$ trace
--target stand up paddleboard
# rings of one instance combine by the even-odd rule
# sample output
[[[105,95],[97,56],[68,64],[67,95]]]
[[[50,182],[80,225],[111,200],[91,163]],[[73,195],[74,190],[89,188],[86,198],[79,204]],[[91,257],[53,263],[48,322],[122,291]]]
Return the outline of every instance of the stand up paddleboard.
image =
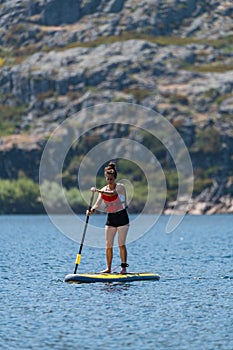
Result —
[[[133,272],[131,272],[126,274],[116,273],[92,273],[72,274],[68,274],[65,278],[65,282],[72,283],[89,283],[102,282],[106,283],[119,282],[131,282],[135,281],[154,280],[159,280],[160,276],[157,274],[146,272],[137,273]]]
[[[86,220],[78,255],[77,253],[75,269],[73,274],[69,274],[65,277],[64,281],[70,283],[87,283],[102,282],[106,283],[119,282],[130,282],[134,281],[153,280],[160,280],[160,275],[147,272],[142,272],[138,273],[132,272],[126,274],[116,273],[88,273],[78,274],[76,273],[81,260],[81,254],[83,246],[89,219],[89,215],[86,213]],[[95,188],[91,189],[92,193],[89,207],[89,211],[91,211],[93,200],[94,198]]]

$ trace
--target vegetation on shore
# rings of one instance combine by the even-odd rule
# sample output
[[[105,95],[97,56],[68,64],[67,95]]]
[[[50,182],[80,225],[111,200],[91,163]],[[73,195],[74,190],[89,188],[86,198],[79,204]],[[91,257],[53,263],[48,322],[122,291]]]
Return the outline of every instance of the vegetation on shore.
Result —
[[[0,5],[5,11],[0,49],[0,68],[2,72],[0,103],[0,133],[2,168],[0,183],[0,214],[44,213],[44,209],[41,197],[39,185],[36,181],[38,168],[44,140],[51,124],[66,118],[68,114],[63,109],[77,110],[102,100],[117,102],[130,102],[147,105],[158,110],[167,117],[185,140],[194,164],[194,196],[198,196],[202,191],[211,189],[215,180],[218,186],[232,182],[232,94],[224,79],[233,69],[232,53],[233,49],[233,37],[226,28],[217,36],[214,29],[212,33],[210,26],[212,19],[217,29],[223,17],[232,10],[224,4],[224,11],[213,5],[198,11],[194,17],[198,25],[194,31],[177,31],[176,26],[178,22],[174,21],[174,28],[165,26],[169,23],[169,3],[161,4],[155,11],[161,11],[160,29],[155,36],[154,26],[150,21],[150,13],[156,9],[140,2],[139,8],[145,7],[145,16],[149,18],[143,25],[135,7],[130,9],[130,16],[126,15],[118,24],[109,12],[93,13],[91,2],[85,2],[85,10],[91,11],[89,15],[74,23],[61,16],[55,1],[53,10],[59,20],[58,26],[45,21],[44,11],[50,12],[49,8],[45,6],[42,14],[42,7],[22,2],[16,6],[17,10],[14,14],[7,6]],[[62,175],[65,196],[74,212],[83,212],[87,206],[78,187],[77,176],[80,159],[87,149],[87,141],[67,163]],[[167,195],[166,200],[171,202],[176,200],[178,183],[177,173],[174,164],[169,163],[169,155],[160,144],[142,134],[143,144],[154,153],[160,163],[166,178]],[[134,187],[134,193],[131,210],[138,211],[143,207],[148,195],[146,179],[141,171],[131,164],[121,162],[119,178],[128,178]],[[135,64],[133,59],[127,69],[118,59],[118,47],[126,47],[130,40],[145,40],[148,44],[140,60]],[[98,69],[94,65],[92,70],[86,64],[98,46],[101,52],[109,50],[110,45],[118,67],[108,67],[103,60],[99,65],[105,74],[104,82],[95,78],[100,75]],[[47,203],[51,211],[61,211],[64,197],[60,195],[58,186],[54,178],[54,182],[42,184],[48,192]],[[53,61],[46,61],[50,68],[43,72],[40,68],[40,58],[36,59],[38,53],[44,58],[50,55],[57,59],[58,67],[65,66],[64,72],[58,77],[53,69]],[[192,13],[187,13],[188,5],[178,4],[180,11],[173,13],[185,29],[190,28]],[[37,134],[38,130],[42,135],[39,146],[25,142],[20,145],[13,137],[17,135]],[[88,57],[80,62],[81,77],[71,75],[71,71],[77,70],[78,64],[71,54],[77,51],[86,52]],[[212,74],[217,77],[214,84],[203,83],[203,89],[198,88],[202,78],[206,78]],[[96,179],[96,184],[99,188],[105,183],[102,172]],[[208,33],[203,32],[204,18],[201,13],[209,11],[206,26]],[[91,135],[88,145],[101,142],[101,138],[93,140]],[[102,24],[112,24],[112,30],[101,28]],[[98,23],[101,30],[98,35],[94,30]],[[148,79],[155,74],[155,85]],[[160,199],[160,194],[156,192],[155,201]],[[5,141],[9,135],[13,136],[10,142]],[[176,72],[180,75],[177,80],[173,78]],[[132,26],[132,20],[140,25]],[[151,62],[156,51],[156,60]],[[85,95],[90,92],[90,101]],[[183,13],[180,21],[179,16],[184,9]],[[230,186],[229,195],[233,194]],[[217,14],[212,10],[218,8]],[[209,124],[209,120],[213,122],[214,126]]]

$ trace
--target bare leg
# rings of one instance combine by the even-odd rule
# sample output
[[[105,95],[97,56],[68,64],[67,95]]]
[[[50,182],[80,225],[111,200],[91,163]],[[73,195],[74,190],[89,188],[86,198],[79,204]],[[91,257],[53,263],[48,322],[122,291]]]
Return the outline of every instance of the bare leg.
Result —
[[[120,252],[120,256],[122,264],[123,263],[127,263],[127,250],[125,245],[120,245],[122,246],[119,246]]]
[[[109,273],[111,272],[111,268],[113,256],[113,248],[114,238],[117,231],[117,228],[110,226],[106,226],[105,230],[106,236],[106,258],[107,266],[106,270],[105,270],[101,272]]]
[[[107,266],[106,270],[102,271],[105,272],[109,272],[109,273],[111,272],[111,268],[113,256],[113,248],[106,248],[106,258]]]
[[[120,256],[122,265],[123,264],[127,264],[127,253],[126,244],[125,246],[127,234],[129,227],[129,225],[125,225],[125,226],[118,227],[118,243],[120,251]],[[121,273],[127,273],[126,269],[126,265],[125,267],[122,267]]]

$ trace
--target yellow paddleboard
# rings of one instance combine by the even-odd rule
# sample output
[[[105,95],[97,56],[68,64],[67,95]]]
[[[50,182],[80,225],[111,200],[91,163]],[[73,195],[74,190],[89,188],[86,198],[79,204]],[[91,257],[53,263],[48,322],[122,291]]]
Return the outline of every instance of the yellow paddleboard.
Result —
[[[148,272],[130,272],[126,274],[116,273],[92,273],[72,274],[68,274],[65,278],[65,282],[74,283],[87,283],[102,282],[106,283],[117,282],[130,282],[134,281],[153,280],[159,280],[160,276],[157,274],[152,273]]]

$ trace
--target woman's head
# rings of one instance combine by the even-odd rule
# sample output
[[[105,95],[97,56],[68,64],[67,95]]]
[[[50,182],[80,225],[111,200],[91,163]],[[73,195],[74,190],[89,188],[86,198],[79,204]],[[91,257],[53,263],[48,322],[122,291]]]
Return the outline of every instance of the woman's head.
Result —
[[[108,164],[109,165],[105,167],[105,171],[104,172],[106,179],[109,177],[110,178],[114,177],[112,178],[116,179],[117,177],[117,172],[115,163],[111,162]]]

